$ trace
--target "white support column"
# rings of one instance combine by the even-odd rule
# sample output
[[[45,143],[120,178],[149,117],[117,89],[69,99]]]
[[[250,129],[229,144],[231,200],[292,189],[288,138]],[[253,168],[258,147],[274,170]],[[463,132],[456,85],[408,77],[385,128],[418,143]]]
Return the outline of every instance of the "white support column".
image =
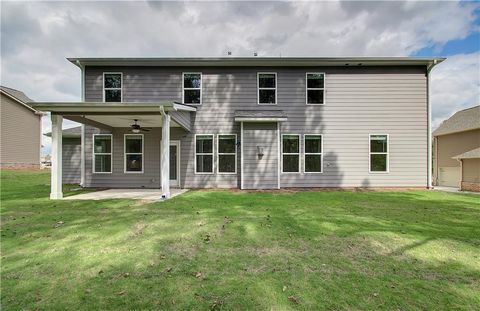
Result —
[[[62,184],[62,129],[63,117],[59,115],[51,115],[52,129],[52,153],[51,160],[52,164],[51,169],[51,188],[50,199],[63,199]]]
[[[85,126],[83,123],[81,126],[81,154],[80,173],[81,173],[80,184],[81,187],[85,187],[85,132]]]
[[[170,196],[170,162],[169,164],[170,156],[170,115],[164,112],[162,114],[163,118],[162,131],[161,159],[161,182],[163,195],[167,200]]]

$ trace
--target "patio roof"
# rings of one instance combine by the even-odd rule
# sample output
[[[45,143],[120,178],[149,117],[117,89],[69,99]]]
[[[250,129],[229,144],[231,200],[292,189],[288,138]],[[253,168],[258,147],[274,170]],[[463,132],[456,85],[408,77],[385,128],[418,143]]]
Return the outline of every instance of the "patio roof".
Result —
[[[50,112],[54,115],[61,115],[67,119],[84,124],[103,129],[110,130],[115,127],[130,127],[136,118],[143,127],[162,127],[162,111],[169,113],[172,119],[171,127],[181,127],[189,131],[191,130],[190,112],[195,112],[197,108],[174,102],[140,102],[122,103],[100,102],[39,102],[32,104],[36,109]]]

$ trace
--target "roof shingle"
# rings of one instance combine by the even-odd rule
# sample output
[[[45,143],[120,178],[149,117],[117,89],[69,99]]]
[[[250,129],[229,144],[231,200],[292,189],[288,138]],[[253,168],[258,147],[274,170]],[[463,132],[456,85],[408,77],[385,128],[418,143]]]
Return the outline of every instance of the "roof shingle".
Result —
[[[450,134],[460,132],[472,130],[480,128],[480,106],[476,106],[456,112],[453,116],[446,120],[433,132],[433,136],[437,136]]]

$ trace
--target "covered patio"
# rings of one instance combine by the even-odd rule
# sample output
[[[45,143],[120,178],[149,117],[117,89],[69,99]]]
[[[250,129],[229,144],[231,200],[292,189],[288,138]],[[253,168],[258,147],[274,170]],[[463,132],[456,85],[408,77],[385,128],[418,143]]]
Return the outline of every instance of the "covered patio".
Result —
[[[164,199],[170,198],[172,194],[169,181],[170,171],[170,127],[182,127],[187,131],[191,131],[191,112],[195,112],[197,108],[173,102],[159,103],[149,102],[141,103],[79,102],[58,102],[54,103],[42,102],[33,104],[36,109],[51,113],[52,129],[52,145],[51,158],[52,162],[51,173],[51,199],[63,199],[62,182],[62,123],[64,118],[73,121],[105,130],[111,131],[115,128],[130,127],[133,120],[138,119],[142,120],[142,127],[161,127],[162,132],[160,162],[161,182],[161,190],[160,197]],[[82,130],[82,144],[81,185],[84,186],[85,174],[85,134]]]
[[[136,200],[155,201],[159,201],[164,200],[164,194],[162,189],[110,189],[80,194],[65,197],[64,200],[97,200],[120,199],[131,199]],[[170,198],[180,195],[189,190],[187,189],[170,189]]]

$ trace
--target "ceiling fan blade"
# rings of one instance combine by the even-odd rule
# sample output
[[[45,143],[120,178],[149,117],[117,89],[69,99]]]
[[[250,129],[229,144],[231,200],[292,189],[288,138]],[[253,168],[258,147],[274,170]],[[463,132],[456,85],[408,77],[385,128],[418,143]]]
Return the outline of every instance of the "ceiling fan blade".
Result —
[[[151,129],[141,128],[139,129],[146,132],[149,132],[150,130]]]

